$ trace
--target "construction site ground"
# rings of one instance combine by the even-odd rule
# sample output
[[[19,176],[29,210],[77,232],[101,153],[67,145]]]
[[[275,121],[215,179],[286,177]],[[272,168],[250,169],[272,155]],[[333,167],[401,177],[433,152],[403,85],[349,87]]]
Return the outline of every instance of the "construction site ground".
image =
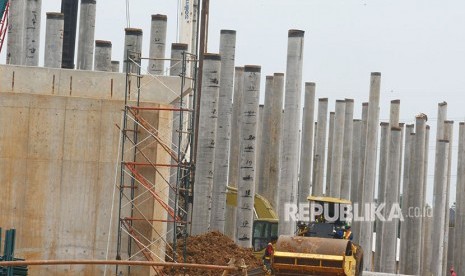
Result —
[[[218,265],[228,265],[231,259],[235,260],[237,265],[239,265],[241,259],[243,259],[248,270],[253,270],[262,267],[262,262],[253,255],[253,250],[242,248],[237,245],[228,237],[219,232],[214,231],[202,235],[187,237],[186,262],[189,263],[205,264]],[[193,276],[196,275],[222,275],[223,271],[211,271],[192,269],[182,270],[184,269],[172,269],[168,271],[169,275],[187,275]],[[177,247],[178,259],[181,262],[183,258],[183,241],[181,240]],[[236,273],[232,273],[228,275],[233,275]],[[172,255],[170,251],[168,255]]]

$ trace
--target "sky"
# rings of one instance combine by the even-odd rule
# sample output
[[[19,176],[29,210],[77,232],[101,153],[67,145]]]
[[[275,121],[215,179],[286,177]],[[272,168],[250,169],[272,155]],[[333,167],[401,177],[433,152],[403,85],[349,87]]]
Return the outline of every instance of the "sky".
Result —
[[[464,105],[465,101],[465,31],[465,2],[457,0],[440,1],[434,0],[284,0],[210,0],[210,18],[208,52],[218,52],[220,29],[237,30],[236,65],[256,64],[262,66],[262,78],[275,72],[285,72],[286,64],[287,32],[290,28],[305,30],[303,81],[316,82],[316,98],[328,97],[332,111],[336,99],[355,98],[355,117],[359,118],[361,113],[361,103],[368,100],[370,72],[382,72],[380,115],[381,120],[388,120],[390,100],[401,99],[401,122],[412,123],[416,114],[423,113],[428,115],[428,123],[431,127],[429,160],[428,195],[427,201],[431,204],[434,163],[434,142],[438,102],[448,101],[448,118],[456,122],[454,126],[453,159],[451,194],[451,203],[455,198],[455,186],[458,122],[465,119]],[[177,22],[178,0],[97,0],[97,14],[95,39],[113,41],[113,60],[123,60],[124,28],[128,26],[125,4],[129,3],[129,26],[144,29],[143,56],[148,56],[151,14],[161,13],[168,15],[168,43],[177,42]],[[42,0],[41,47],[40,65],[43,65],[43,44],[45,37],[45,12],[60,11],[60,0]],[[0,63],[5,64],[5,49],[0,56]],[[261,102],[265,101],[262,86]]]

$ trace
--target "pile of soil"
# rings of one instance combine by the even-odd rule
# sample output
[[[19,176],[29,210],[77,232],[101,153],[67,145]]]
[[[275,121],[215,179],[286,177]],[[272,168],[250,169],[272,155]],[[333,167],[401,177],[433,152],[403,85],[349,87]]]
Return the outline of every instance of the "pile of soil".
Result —
[[[215,231],[201,235],[188,237],[187,239],[186,262],[190,263],[218,265],[227,265],[231,258],[235,258],[237,264],[243,258],[248,270],[263,266],[262,262],[253,255],[253,250],[239,247],[228,237],[219,232]],[[221,275],[223,271],[217,270],[208,270],[188,269],[184,270],[180,268],[175,268],[177,269],[165,270],[169,275],[184,275],[183,272],[190,276],[199,275]],[[180,239],[177,247],[178,259],[179,263],[183,261],[183,255],[184,241]],[[168,256],[172,256],[172,252],[168,252]]]

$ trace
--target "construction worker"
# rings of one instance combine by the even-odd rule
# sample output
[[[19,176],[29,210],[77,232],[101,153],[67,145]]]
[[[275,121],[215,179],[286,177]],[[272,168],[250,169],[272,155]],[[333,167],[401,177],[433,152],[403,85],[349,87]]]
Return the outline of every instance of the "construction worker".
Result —
[[[334,238],[339,239],[343,239],[344,237],[344,230],[342,228],[338,228],[334,230],[333,231]]]
[[[347,225],[345,226],[344,239],[348,240],[352,240],[353,239],[353,235],[351,231],[351,226],[349,225]]]
[[[271,242],[266,246],[263,258],[264,268],[267,274],[270,275],[271,275],[271,258],[274,253],[274,249],[272,244]]]
[[[451,267],[450,271],[451,275],[452,276],[457,276],[456,271],[455,273],[454,267]]]
[[[297,224],[298,229],[297,230],[297,235],[300,236],[306,236],[308,232],[309,229],[308,228],[307,224],[306,224],[303,222],[299,221]]]

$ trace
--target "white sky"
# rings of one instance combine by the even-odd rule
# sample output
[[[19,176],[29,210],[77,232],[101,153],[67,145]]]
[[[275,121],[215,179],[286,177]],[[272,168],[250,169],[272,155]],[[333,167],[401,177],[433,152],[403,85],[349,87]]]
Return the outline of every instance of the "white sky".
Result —
[[[317,97],[329,97],[332,110],[336,99],[355,98],[356,117],[360,117],[362,101],[367,101],[370,72],[377,71],[382,73],[381,119],[388,119],[390,99],[401,99],[401,122],[412,123],[415,115],[422,112],[428,115],[432,130],[430,135],[429,183],[428,202],[432,202],[432,192],[434,157],[435,119],[437,115],[437,102],[448,101],[448,118],[455,121],[455,139],[458,135],[458,122],[465,119],[464,105],[465,101],[465,31],[465,2],[457,0],[440,1],[434,0],[279,0],[211,0],[208,52],[218,52],[219,36],[220,29],[232,29],[237,31],[236,65],[255,64],[262,65],[262,76],[278,72],[285,72],[286,65],[287,30],[292,28],[305,30],[305,40],[303,80],[317,83]],[[124,29],[126,25],[126,0],[97,0],[97,15],[95,39],[111,40],[113,44],[113,59],[122,61],[123,55]],[[130,0],[130,27],[142,28],[144,32],[143,57],[148,55],[151,14],[159,13],[168,15],[168,43],[176,42],[177,0]],[[42,10],[40,64],[43,65],[43,44],[45,36],[45,12],[60,11],[61,0],[42,0]],[[457,139],[453,144],[454,156],[452,175],[456,174]],[[451,203],[455,198],[455,176],[451,184]],[[5,48],[0,56],[0,63],[5,63]],[[168,45],[166,56],[170,56]]]

